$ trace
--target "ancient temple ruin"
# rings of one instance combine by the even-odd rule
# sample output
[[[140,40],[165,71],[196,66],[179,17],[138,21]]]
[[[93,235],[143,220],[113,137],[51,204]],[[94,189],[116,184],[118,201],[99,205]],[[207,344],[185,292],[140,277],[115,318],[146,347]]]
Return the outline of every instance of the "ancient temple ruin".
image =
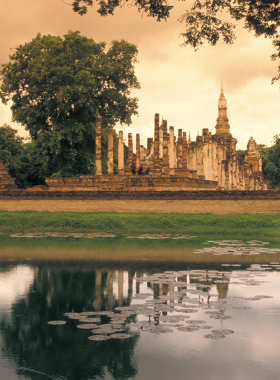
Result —
[[[124,147],[123,132],[119,131],[118,152],[118,175],[113,175],[113,129],[109,126],[108,133],[108,174],[103,176],[101,168],[101,117],[97,114],[96,121],[96,170],[95,175],[80,176],[76,179],[46,179],[48,186],[62,189],[76,187],[91,190],[176,190],[267,190],[267,184],[262,175],[262,161],[259,147],[251,136],[248,143],[246,155],[244,159],[239,156],[236,151],[237,140],[231,134],[227,114],[227,102],[222,88],[218,104],[218,116],[214,134],[203,128],[201,136],[197,136],[195,141],[191,141],[190,132],[187,139],[187,132],[179,129],[176,137],[173,125],[168,128],[166,119],[160,122],[159,114],[155,114],[154,125],[154,138],[147,138],[147,147],[140,145],[140,135],[136,133],[136,155],[133,151],[133,138],[132,133],[128,133],[128,161],[124,163]],[[137,175],[140,165],[144,172],[149,168],[149,175]],[[132,175],[131,168],[132,161],[136,162],[136,175]]]
[[[15,183],[15,179],[11,178],[6,167],[4,166],[3,161],[0,161],[0,189],[3,190],[9,190],[16,189],[17,187]]]

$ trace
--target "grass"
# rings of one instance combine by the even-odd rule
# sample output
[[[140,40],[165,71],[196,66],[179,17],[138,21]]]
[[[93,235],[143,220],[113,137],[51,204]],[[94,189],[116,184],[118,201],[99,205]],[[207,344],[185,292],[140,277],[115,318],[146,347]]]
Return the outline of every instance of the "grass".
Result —
[[[223,215],[201,214],[157,214],[103,213],[49,212],[35,212],[31,211],[21,212],[6,212],[2,211],[0,214],[0,232],[16,232],[21,231],[32,232],[36,231],[73,232],[106,232],[138,234],[139,233],[166,233],[183,234],[187,233],[206,234],[256,234],[276,236],[280,236],[280,214],[245,214]]]

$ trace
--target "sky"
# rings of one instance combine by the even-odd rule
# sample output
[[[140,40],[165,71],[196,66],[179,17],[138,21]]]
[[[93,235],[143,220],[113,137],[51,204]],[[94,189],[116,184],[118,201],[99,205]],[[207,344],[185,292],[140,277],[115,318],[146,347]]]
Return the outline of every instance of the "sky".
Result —
[[[174,8],[168,21],[158,22],[153,18],[141,14],[133,7],[126,6],[116,10],[114,16],[101,17],[96,11],[96,7],[90,8],[86,15],[81,16],[73,12],[71,7],[60,0],[14,0],[10,2],[5,0],[7,12],[1,12],[0,19],[1,39],[0,64],[8,62],[11,49],[31,40],[38,33],[64,36],[69,30],[79,30],[81,34],[98,42],[105,41],[109,46],[112,40],[123,39],[138,46],[138,62],[135,66],[136,75],[141,85],[141,89],[133,91],[132,95],[139,99],[139,115],[133,117],[131,126],[115,126],[116,130],[123,130],[127,142],[127,132],[132,132],[135,146],[136,133],[140,133],[141,144],[146,146],[147,138],[153,136],[154,113],[158,113],[168,122],[168,126],[174,126],[176,136],[178,128],[190,132],[193,142],[204,127],[214,134],[218,111],[217,107],[222,80],[228,107],[228,116],[232,135],[238,140],[237,149],[245,149],[251,136],[259,143],[270,146],[274,135],[280,132],[279,124],[280,116],[280,95],[278,83],[271,85],[271,79],[277,74],[278,63],[269,58],[275,52],[270,39],[255,38],[253,34],[243,29],[242,23],[238,23],[236,31],[237,41],[232,45],[227,45],[221,42],[215,47],[206,45],[197,52],[190,47],[182,47],[183,40],[179,35],[184,29],[184,25],[176,20],[193,4],[191,0],[181,1],[172,1]],[[29,136],[23,126],[13,123],[10,108],[0,103],[0,126],[6,123],[17,129],[19,134],[24,137]]]

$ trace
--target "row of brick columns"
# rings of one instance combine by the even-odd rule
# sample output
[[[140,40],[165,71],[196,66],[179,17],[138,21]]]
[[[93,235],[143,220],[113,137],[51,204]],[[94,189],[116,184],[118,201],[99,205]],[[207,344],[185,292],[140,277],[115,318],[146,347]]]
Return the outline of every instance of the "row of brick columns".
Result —
[[[153,174],[175,175],[175,148],[174,127],[170,127],[168,135],[167,128],[167,121],[163,119],[163,142],[162,163],[160,166],[160,157],[159,120],[159,114],[155,114],[154,143]],[[186,136],[186,132],[182,133],[182,129],[178,129],[177,159],[177,169],[187,169],[187,153],[188,145]],[[101,119],[100,115],[96,115],[96,175],[102,175],[101,154]],[[113,129],[111,125],[108,129],[108,153],[107,160],[108,174],[114,174],[113,155]],[[119,130],[118,151],[118,175],[125,175],[124,160],[124,149],[123,132]],[[128,133],[128,165],[134,160],[133,149],[133,144],[132,133]],[[140,135],[136,133],[136,172],[140,167]]]
[[[101,118],[99,114],[96,117],[96,170],[95,175],[102,175],[101,152]],[[108,174],[114,174],[113,155],[113,127],[109,125],[108,130],[108,151],[107,162]],[[124,164],[124,152],[123,131],[119,131],[118,148],[118,175],[125,175]],[[136,170],[140,169],[140,134],[136,134]],[[133,146],[132,133],[128,133],[128,161],[130,164],[133,160]]]

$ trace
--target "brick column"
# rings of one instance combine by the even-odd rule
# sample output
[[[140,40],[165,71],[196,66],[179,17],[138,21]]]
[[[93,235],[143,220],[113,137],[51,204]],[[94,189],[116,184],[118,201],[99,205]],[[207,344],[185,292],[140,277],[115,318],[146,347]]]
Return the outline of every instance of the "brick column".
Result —
[[[182,145],[183,141],[182,134],[182,129],[179,129],[178,131],[178,135],[177,152],[177,168],[181,169],[182,167]]]
[[[124,175],[124,152],[123,135],[123,131],[119,131],[118,149],[118,174],[120,175]]]
[[[112,126],[109,126],[108,129],[108,144],[107,161],[107,166],[108,174],[112,175],[113,173],[114,175],[113,158],[113,130]]]
[[[169,129],[169,173],[170,175],[174,175],[174,165],[175,161],[174,152],[174,127],[171,126]]]
[[[186,170],[187,170],[187,137],[186,132],[183,132],[183,137],[182,154],[182,168]]]
[[[169,173],[168,162],[168,148],[167,131],[167,121],[165,120],[163,120],[163,150],[162,167],[162,172],[163,174],[167,174]]]
[[[174,136],[174,166],[176,169],[177,165],[177,156],[176,141],[176,136]]]
[[[101,153],[101,116],[98,114],[97,113],[95,125],[96,126],[96,130],[95,145],[96,145],[95,150],[95,162],[96,166],[95,175],[102,175]]]
[[[140,167],[140,134],[136,134],[136,172],[137,174]]]
[[[153,142],[153,138],[147,138],[147,145],[148,155],[152,154],[151,153],[152,146]]]
[[[133,146],[132,133],[128,133],[128,164],[130,165],[133,160]],[[130,171],[130,168],[129,169]]]
[[[154,138],[154,151],[153,170],[153,174],[159,174],[160,172],[159,152],[159,114],[156,113],[155,116]]]

